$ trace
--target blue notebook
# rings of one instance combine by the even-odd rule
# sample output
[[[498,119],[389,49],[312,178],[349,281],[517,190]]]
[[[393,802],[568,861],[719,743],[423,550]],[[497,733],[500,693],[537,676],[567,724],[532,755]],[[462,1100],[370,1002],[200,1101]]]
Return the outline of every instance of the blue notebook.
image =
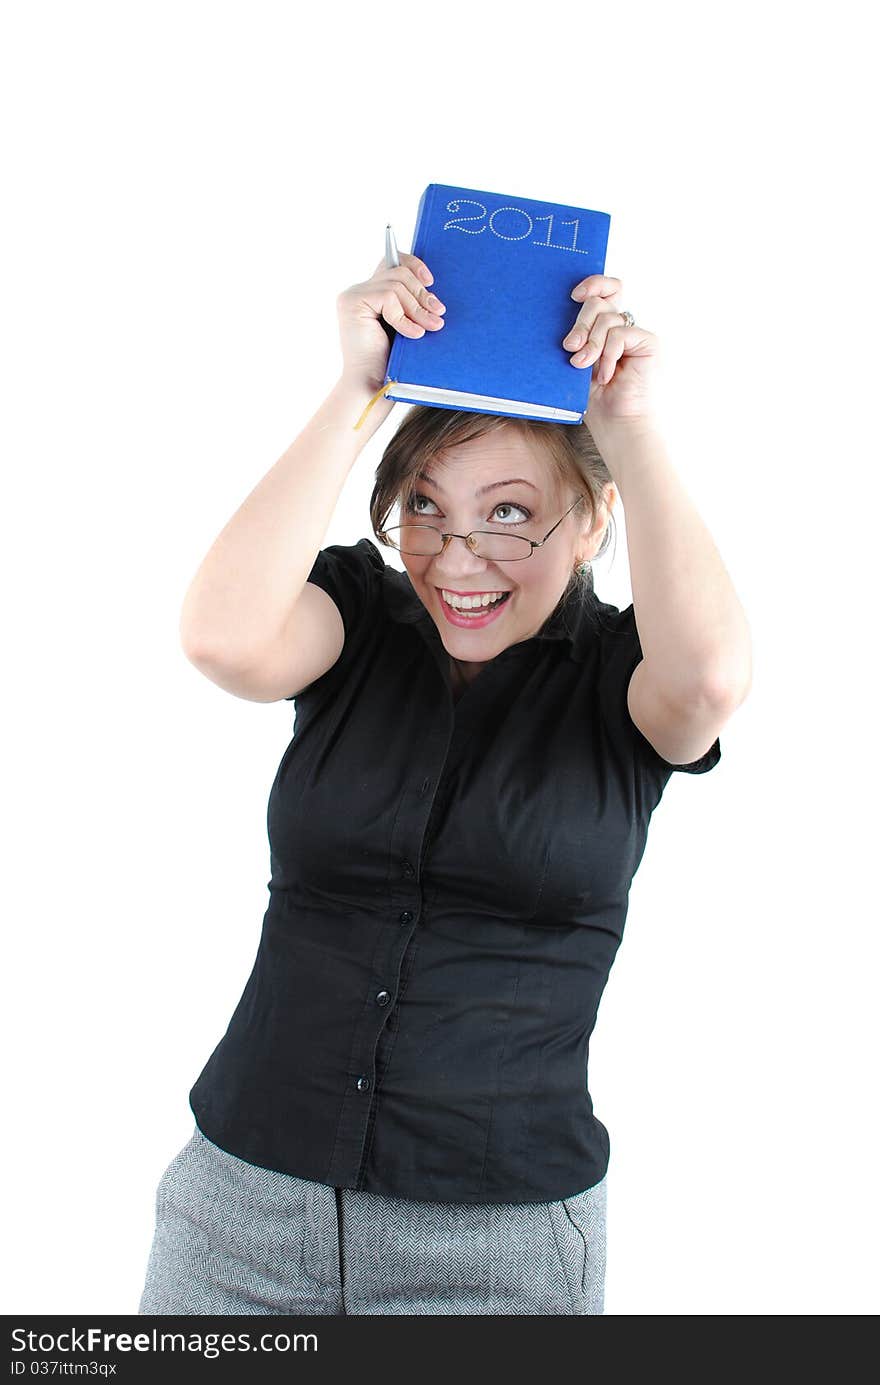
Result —
[[[576,319],[580,305],[569,297],[573,287],[587,275],[604,272],[610,215],[567,205],[431,183],[421,196],[411,252],[426,263],[435,277],[432,289],[446,306],[445,326],[414,340],[395,332],[384,383],[393,382],[385,397],[402,402],[575,424],[581,423],[587,409],[592,368],[576,368],[561,343]]]

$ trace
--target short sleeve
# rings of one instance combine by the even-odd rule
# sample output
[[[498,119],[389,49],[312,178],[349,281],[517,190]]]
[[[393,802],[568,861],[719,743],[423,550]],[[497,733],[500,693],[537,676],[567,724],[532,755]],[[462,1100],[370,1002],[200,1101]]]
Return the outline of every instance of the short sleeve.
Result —
[[[644,765],[670,774],[675,771],[694,774],[704,773],[714,768],[721,758],[720,737],[716,739],[706,752],[695,761],[685,764],[675,764],[664,760],[634,723],[629,712],[627,698],[629,682],[636,667],[643,657],[635,619],[634,608],[631,604],[621,612],[605,605],[601,617],[599,685],[600,703],[605,724],[614,739],[632,748]]]
[[[367,632],[381,596],[380,582],[385,569],[385,563],[376,545],[365,537],[353,545],[332,545],[319,551],[307,580],[322,589],[330,596],[340,613],[344,629],[344,646],[339,658],[330,670],[312,684],[309,690],[323,688],[325,681],[344,672],[355,658]],[[297,695],[291,695],[282,700],[294,700]]]

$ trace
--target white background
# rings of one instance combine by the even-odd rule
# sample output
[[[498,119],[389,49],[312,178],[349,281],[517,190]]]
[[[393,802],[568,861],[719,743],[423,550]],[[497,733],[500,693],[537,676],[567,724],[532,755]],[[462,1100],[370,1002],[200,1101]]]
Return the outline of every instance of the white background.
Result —
[[[293,727],[293,703],[255,704],[225,694],[187,663],[177,639],[185,587],[218,532],[319,406],[340,370],[334,298],[376,267],[387,220],[408,251],[421,190],[437,181],[605,209],[612,215],[607,271],[624,279],[626,304],[664,343],[663,419],[674,461],[721,552],[753,627],[754,689],[722,735],[722,763],[707,777],[674,776],[655,816],[591,1049],[594,1109],[610,1130],[607,1314],[864,1314],[877,1312],[876,522],[877,223],[870,218],[872,61],[860,5],[473,6],[354,9],[152,2],[148,4],[7,4],[2,25],[3,321],[4,866],[6,1133],[3,1141],[5,1313],[136,1313],[153,1229],[155,1184],[193,1128],[187,1092],[225,1029],[252,966],[269,892],[265,800]],[[350,543],[367,534],[372,474],[406,407],[399,404],[357,461],[325,540]],[[598,594],[622,608],[632,599],[621,510],[617,557],[597,567]]]

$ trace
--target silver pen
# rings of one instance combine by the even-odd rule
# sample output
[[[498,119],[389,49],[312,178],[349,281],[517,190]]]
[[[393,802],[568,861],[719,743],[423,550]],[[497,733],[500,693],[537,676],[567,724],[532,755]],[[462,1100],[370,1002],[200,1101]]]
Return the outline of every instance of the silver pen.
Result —
[[[387,223],[385,237],[385,263],[386,267],[399,267],[400,262],[395,237],[390,223]]]

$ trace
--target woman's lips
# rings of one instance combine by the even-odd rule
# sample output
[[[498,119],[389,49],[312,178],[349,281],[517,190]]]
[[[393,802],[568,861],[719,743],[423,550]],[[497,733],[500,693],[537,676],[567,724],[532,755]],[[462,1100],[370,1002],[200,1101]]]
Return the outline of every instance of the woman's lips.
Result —
[[[442,591],[438,588],[438,594],[444,615],[449,622],[459,628],[465,628],[482,629],[500,616],[510,601],[509,592],[503,600],[485,609],[484,613],[477,615],[461,613],[450,605],[442,595]]]

